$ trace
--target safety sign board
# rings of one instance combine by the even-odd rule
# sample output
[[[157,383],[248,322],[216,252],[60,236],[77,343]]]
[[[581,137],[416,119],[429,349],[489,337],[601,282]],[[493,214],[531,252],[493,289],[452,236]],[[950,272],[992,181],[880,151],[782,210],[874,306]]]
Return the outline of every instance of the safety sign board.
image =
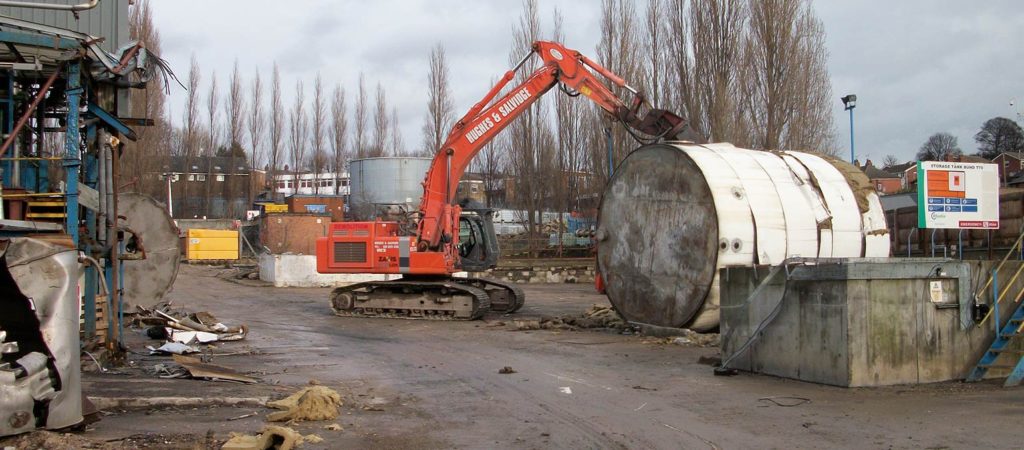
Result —
[[[918,227],[936,229],[999,229],[999,177],[997,164],[928,161],[918,162]]]

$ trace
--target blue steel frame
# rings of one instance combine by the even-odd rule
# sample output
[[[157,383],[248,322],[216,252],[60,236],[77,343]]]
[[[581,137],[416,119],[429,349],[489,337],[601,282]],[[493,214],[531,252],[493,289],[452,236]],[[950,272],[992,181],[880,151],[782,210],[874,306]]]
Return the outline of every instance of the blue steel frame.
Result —
[[[78,187],[79,171],[81,164],[79,121],[80,98],[83,91],[80,80],[80,61],[67,65],[67,86],[65,91],[68,108],[66,119],[65,150],[63,165],[65,169],[66,199],[66,230],[77,249],[79,242],[79,232],[78,228],[79,220]]]

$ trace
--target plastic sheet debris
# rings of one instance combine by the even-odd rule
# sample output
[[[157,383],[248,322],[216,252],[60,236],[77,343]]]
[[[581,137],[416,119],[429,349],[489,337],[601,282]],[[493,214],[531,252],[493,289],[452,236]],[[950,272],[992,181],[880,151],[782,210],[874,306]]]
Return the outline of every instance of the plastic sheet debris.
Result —
[[[171,341],[178,342],[187,345],[197,343],[203,343],[203,344],[217,341],[220,338],[216,334],[207,332],[197,331],[173,331],[171,334]]]
[[[198,348],[178,342],[169,342],[159,347],[147,346],[147,348],[150,352],[151,355],[167,355],[174,354],[181,355],[201,352]]]

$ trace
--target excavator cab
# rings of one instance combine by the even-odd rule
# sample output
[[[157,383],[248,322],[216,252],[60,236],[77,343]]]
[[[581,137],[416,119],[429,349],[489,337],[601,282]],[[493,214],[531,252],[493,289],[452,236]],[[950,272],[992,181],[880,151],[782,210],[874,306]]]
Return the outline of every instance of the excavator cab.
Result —
[[[459,253],[461,270],[473,272],[485,270],[496,267],[500,252],[493,224],[493,216],[494,210],[478,204],[470,203],[463,207],[459,222],[459,236],[457,246]]]

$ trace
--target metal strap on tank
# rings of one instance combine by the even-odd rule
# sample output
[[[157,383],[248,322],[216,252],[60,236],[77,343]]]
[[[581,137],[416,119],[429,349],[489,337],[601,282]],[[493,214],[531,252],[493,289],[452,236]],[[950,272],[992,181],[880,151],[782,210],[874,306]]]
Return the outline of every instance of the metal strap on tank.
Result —
[[[399,237],[399,273],[409,273],[410,242],[410,237],[406,236],[404,237]]]

